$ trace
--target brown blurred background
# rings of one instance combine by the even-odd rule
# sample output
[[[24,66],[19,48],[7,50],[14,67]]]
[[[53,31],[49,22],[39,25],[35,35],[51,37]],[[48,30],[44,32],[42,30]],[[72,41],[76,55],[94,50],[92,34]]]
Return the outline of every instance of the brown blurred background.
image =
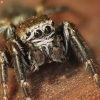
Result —
[[[32,74],[28,75],[28,81],[30,85],[30,89],[32,98],[35,100],[100,100],[100,89],[96,87],[93,80],[88,73],[84,70],[85,66],[86,65],[81,64],[80,65],[76,59],[73,63],[71,62],[67,62],[64,64],[58,64],[52,63],[54,64],[49,64],[42,66],[41,66],[39,71]],[[62,13],[49,15],[57,23],[58,23],[64,20],[70,21],[74,23],[77,27],[80,33],[85,40],[89,46],[94,57],[98,64],[100,65],[100,40],[100,0],[47,0],[45,6],[59,6],[64,5],[69,7],[70,9],[70,11]],[[21,92],[21,89],[19,88],[14,75],[13,69],[9,69],[9,92],[10,100],[26,100]],[[12,1],[21,2],[22,2],[33,8],[37,6],[41,1],[39,0],[12,0]],[[0,11],[2,10],[4,6],[10,2],[11,2],[11,0],[0,0],[1,1],[3,1],[3,3],[0,3]]]

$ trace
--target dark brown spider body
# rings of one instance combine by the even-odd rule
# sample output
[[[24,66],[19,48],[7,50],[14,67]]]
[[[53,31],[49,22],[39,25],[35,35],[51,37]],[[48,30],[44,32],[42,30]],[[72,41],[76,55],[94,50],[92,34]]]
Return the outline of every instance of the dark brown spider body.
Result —
[[[5,51],[7,51],[11,57],[12,64],[16,73],[17,78],[19,83],[23,90],[26,100],[31,100],[28,87],[28,83],[26,81],[26,69],[29,70],[34,71],[38,70],[38,67],[46,63],[57,62],[61,62],[66,61],[67,54],[69,49],[69,44],[75,54],[76,54],[77,58],[81,60],[81,62],[86,64],[86,69],[89,69],[92,74],[96,84],[98,85],[99,84],[99,80],[97,72],[95,67],[95,63],[92,57],[91,56],[90,51],[88,47],[84,41],[81,37],[73,24],[70,23],[66,21],[62,22],[59,26],[55,26],[54,23],[55,22],[46,15],[37,15],[35,16],[36,13],[34,13],[32,17],[28,16],[28,13],[26,12],[21,15],[20,14],[22,13],[18,12],[18,17],[16,14],[10,19],[11,21],[5,19],[1,19],[0,22],[0,34],[4,34],[5,38],[4,47],[0,52],[0,65],[2,69],[1,71],[2,85],[4,89],[4,100],[6,100],[8,99],[7,92],[7,67],[10,62],[8,61],[7,63]],[[18,26],[19,20],[20,22],[20,17],[22,17],[21,23]],[[10,16],[8,13],[7,17],[9,17]],[[17,17],[18,19],[17,23],[16,24]],[[44,12],[48,12],[48,10]],[[55,13],[55,11],[53,8],[52,11],[53,9]],[[24,16],[27,15],[27,17]],[[26,10],[21,10],[24,11]],[[26,18],[29,17],[28,19]]]

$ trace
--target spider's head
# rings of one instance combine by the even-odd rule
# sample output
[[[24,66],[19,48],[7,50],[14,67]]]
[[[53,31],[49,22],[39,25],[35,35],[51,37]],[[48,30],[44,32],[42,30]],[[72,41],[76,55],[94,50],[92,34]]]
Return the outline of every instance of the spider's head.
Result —
[[[26,42],[33,42],[31,43],[36,42],[43,41],[43,39],[47,39],[46,40],[49,38],[52,38],[53,34],[54,36],[55,30],[54,23],[49,17],[45,15],[43,15],[39,16],[33,17],[27,20],[20,24],[17,28],[16,34],[20,39],[21,41],[25,43]]]

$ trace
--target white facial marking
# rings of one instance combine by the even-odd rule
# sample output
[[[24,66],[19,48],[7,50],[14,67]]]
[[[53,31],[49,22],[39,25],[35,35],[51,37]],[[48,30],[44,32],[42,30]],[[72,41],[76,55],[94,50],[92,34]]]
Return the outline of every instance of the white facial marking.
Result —
[[[32,28],[27,31],[32,33],[31,34],[26,40],[28,42],[29,41],[35,45],[36,46],[40,48],[41,50],[43,46],[44,47],[45,47],[47,53],[49,56],[49,53],[48,46],[52,46],[52,42],[54,39],[55,38],[51,37],[55,32],[55,28],[56,27],[52,26],[52,20],[48,20],[50,21],[46,21],[45,23],[41,23],[38,25],[31,27]],[[35,32],[38,30],[42,32],[42,34],[39,38],[35,38]],[[50,33],[46,34],[45,32],[46,26],[49,26],[50,29]]]
[[[35,39],[34,34],[37,30],[41,30],[42,34],[43,35],[44,35],[44,31],[46,26],[50,26],[53,31],[54,29],[54,27],[50,24],[52,24],[52,20],[48,20],[50,21],[46,21],[45,23],[41,23],[38,25],[34,26],[27,30],[27,32],[31,32],[31,34],[26,40],[26,41],[30,41],[31,39]]]

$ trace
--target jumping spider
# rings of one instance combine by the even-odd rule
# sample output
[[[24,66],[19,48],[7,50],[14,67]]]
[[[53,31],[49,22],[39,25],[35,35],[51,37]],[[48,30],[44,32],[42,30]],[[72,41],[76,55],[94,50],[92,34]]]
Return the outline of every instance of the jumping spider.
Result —
[[[26,100],[31,100],[28,87],[28,83],[26,81],[26,69],[31,71],[33,72],[37,70],[38,70],[39,66],[43,65],[45,63],[57,62],[61,62],[66,61],[66,57],[68,56],[69,45],[70,45],[77,57],[79,59],[86,65],[86,69],[89,69],[93,75],[96,84],[98,84],[98,75],[96,70],[95,69],[95,64],[93,59],[91,56],[90,51],[88,47],[82,38],[79,34],[76,28],[73,24],[66,21],[63,21],[60,25],[56,26],[55,27],[54,21],[47,16],[47,15],[42,14],[36,15],[38,14],[34,11],[21,5],[21,7],[17,6],[17,10],[15,14],[16,5],[15,4],[13,8],[13,5],[12,8],[8,8],[3,12],[2,16],[3,16],[0,20],[0,34],[4,35],[5,40],[3,49],[0,50],[0,61],[1,71],[1,75],[3,90],[3,99],[6,100],[8,99],[7,90],[7,86],[8,78],[7,71],[9,64],[12,64],[16,73],[17,78],[19,83],[23,90]],[[18,26],[18,24],[20,20],[20,24]],[[55,10],[56,9],[52,9],[52,11]],[[44,12],[48,12],[48,9],[47,11]],[[11,59],[8,58],[10,57]]]

